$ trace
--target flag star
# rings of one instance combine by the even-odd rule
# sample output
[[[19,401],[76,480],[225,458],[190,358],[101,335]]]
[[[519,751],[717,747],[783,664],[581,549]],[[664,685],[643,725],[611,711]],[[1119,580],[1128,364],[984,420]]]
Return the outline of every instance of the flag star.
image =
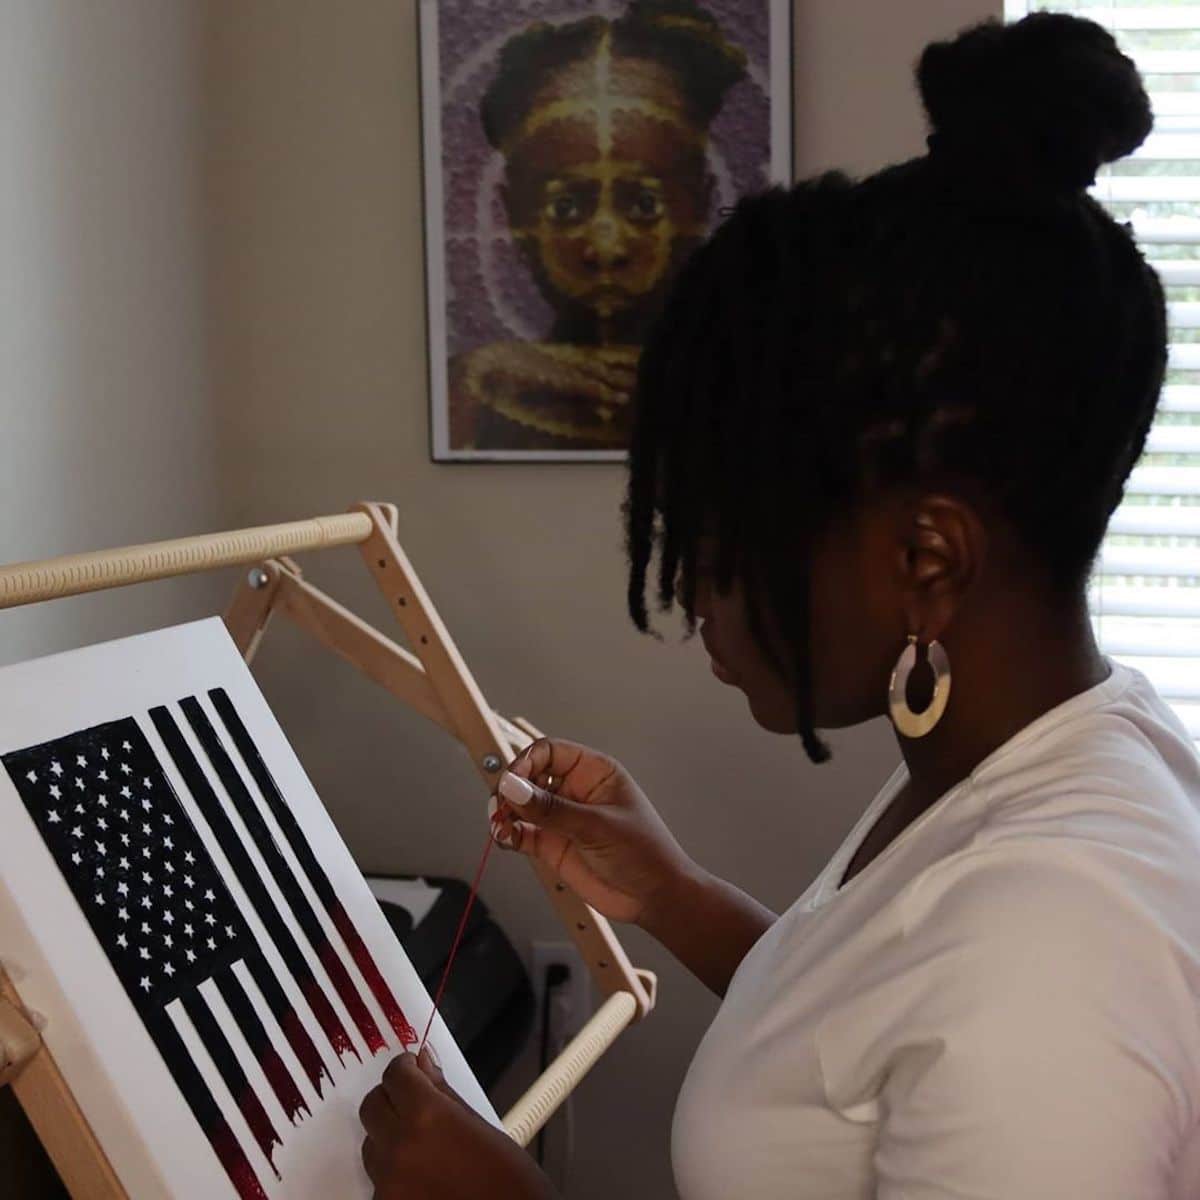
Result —
[[[97,851],[101,856],[106,856],[107,852],[105,844],[98,841],[95,843]]]
[[[86,811],[82,803],[80,803],[75,806],[74,811],[76,814],[83,815]]]
[[[53,799],[61,799],[61,789],[59,789],[57,785],[51,785],[49,793]]]
[[[167,826],[173,826],[173,821],[172,817],[168,814],[164,814],[163,818],[164,822]]]
[[[128,833],[120,833],[120,839],[123,845],[127,847],[130,845],[130,838]]]
[[[105,809],[109,806],[109,802],[104,794],[99,794],[96,798],[97,802],[100,807]]]
[[[123,932],[118,935],[116,942],[117,945],[124,949],[128,947],[127,938]]]
[[[184,932],[187,936],[191,937],[194,933],[193,927],[190,923],[184,924]]]
[[[128,885],[123,881],[117,884],[117,893],[123,897],[128,895],[129,891]]]
[[[148,836],[151,834],[151,827],[147,824],[142,824],[142,831],[143,835]]]
[[[87,761],[85,757],[81,754],[76,756],[76,762],[79,767],[87,767]]]
[[[215,901],[215,895],[211,889],[207,889],[204,894],[204,899],[209,902]]]
[[[102,831],[107,831],[108,827],[107,821],[102,817],[97,819],[97,827]]]
[[[211,937],[207,939],[207,946],[209,950],[216,950],[216,941]]]
[[[118,917],[123,921],[129,921],[129,916],[128,912],[126,908],[123,907],[118,910]]]
[[[119,815],[122,820],[128,822],[130,819],[129,813],[127,809],[122,809]]]
[[[141,805],[145,812],[150,812],[153,808],[151,801],[147,798],[142,798]]]
[[[186,956],[189,963],[195,963],[197,955],[190,948],[186,950]]]
[[[172,965],[168,962],[164,968],[164,973],[169,977],[174,975],[175,971]]]
[[[173,897],[173,890],[169,884],[164,886],[163,891],[165,896],[169,898]]]
[[[150,981],[146,976],[140,979],[140,986],[145,992],[149,992],[151,989],[151,985]]]
[[[164,838],[163,844],[165,848],[169,850],[174,848],[172,839],[169,836]]]
[[[148,872],[142,872],[142,882],[148,885],[152,883],[152,875]]]
[[[55,824],[61,823],[61,817],[56,811],[52,810],[48,814],[48,819],[50,823]]]
[[[103,906],[105,903],[103,895],[101,893],[97,893],[94,898],[94,902],[99,906]]]
[[[132,747],[128,740],[124,740],[122,744],[121,748],[127,753],[131,751]]]
[[[105,874],[104,869],[102,866],[96,868],[96,878],[103,878]]]
[[[141,931],[143,935],[148,935],[152,932],[151,927],[148,922],[143,922],[141,926]]]
[[[193,878],[189,875],[184,875],[184,882],[187,887],[190,888],[194,887],[194,882]]]
[[[168,861],[164,861],[163,866],[165,870],[168,874],[174,874],[175,870],[172,864]]]
[[[147,846],[142,848],[142,853],[144,858],[150,858],[152,853],[150,848]]]
[[[148,909],[152,907],[152,902],[148,896],[144,896],[141,901],[141,907]]]
[[[83,779],[77,776],[74,781],[75,787],[79,790],[85,790],[85,785]]]
[[[127,785],[120,788],[119,795],[124,799],[130,799],[132,795],[131,789]]]
[[[214,916],[210,913],[206,913],[204,918],[206,923],[211,926],[216,925],[216,920]]]
[[[234,929],[231,926],[227,925],[224,927],[227,938],[233,938],[235,935]]]
[[[99,780],[107,782],[109,778],[107,771],[102,769],[98,772],[98,776],[97,776]]]
[[[101,758],[106,761],[110,758],[110,754],[106,747],[102,747],[101,752]]]
[[[63,773],[63,769],[60,763],[54,760],[51,764],[50,770],[57,777],[61,777]]]
[[[123,870],[128,870],[130,866],[129,859],[123,856],[119,862],[119,867]]]
[[[36,771],[31,769],[26,775],[27,780],[32,783],[36,783],[38,778]]]
[[[71,836],[77,838],[82,838],[84,833],[82,827],[78,825],[71,830]]]
[[[169,934],[164,936],[164,943],[166,947],[171,948],[173,947],[173,940]]]
[[[72,857],[72,862],[77,866],[81,865],[82,859],[78,852],[74,852],[71,857]]]
[[[144,960],[150,960],[150,954],[147,948],[143,947],[139,947],[139,953],[140,957]]]
[[[194,856],[191,851],[186,851],[184,858],[186,865],[193,865],[195,860],[194,861]]]
[[[174,924],[174,915],[169,911],[165,911],[163,917],[164,923],[170,926]]]
[[[143,787],[148,790],[152,788],[152,784],[151,780],[147,777],[143,777],[142,784]]]
[[[184,904],[189,911],[193,911],[195,906],[191,900],[185,899]]]
[[[127,763],[123,763],[119,766],[122,773],[128,776],[132,773],[131,769]]]

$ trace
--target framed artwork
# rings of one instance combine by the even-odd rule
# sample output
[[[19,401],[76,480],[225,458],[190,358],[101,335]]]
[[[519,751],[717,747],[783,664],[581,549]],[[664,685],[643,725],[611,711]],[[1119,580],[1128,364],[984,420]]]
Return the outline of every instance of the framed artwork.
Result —
[[[2,668],[0,684],[0,952],[25,1004],[46,1016],[45,1041],[127,1193],[142,1200],[187,1196],[216,1200],[350,1200],[373,1193],[360,1160],[359,1104],[393,1055],[414,1044],[430,1017],[431,1002],[219,618],[215,618]],[[452,1085],[488,1122],[500,1122],[439,1015],[429,1037]]]
[[[784,0],[524,0],[420,0],[426,251],[432,450],[435,461],[623,460],[629,442],[632,394],[642,341],[679,266],[739,196],[791,178],[792,106],[790,2]]]

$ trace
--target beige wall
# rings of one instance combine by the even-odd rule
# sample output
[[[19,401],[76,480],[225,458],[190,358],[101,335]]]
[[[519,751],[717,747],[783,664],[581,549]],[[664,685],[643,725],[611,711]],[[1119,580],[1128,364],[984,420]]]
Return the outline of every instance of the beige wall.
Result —
[[[0,153],[5,167],[0,199],[0,406],[2,414],[0,562],[88,548],[219,524],[212,409],[207,388],[200,170],[200,27],[195,6],[182,0],[5,0],[0,5]],[[216,595],[209,581],[189,581],[9,612],[0,621],[0,663],[211,611]]]

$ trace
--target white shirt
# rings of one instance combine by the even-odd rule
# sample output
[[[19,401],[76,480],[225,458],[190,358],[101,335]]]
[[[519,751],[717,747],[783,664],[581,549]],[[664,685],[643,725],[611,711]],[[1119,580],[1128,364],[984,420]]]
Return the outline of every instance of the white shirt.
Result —
[[[888,782],[808,891],[763,935],[742,962],[686,1076],[675,1114],[671,1155],[683,1200],[1198,1200],[1200,1196],[1200,763],[1183,728],[1141,674],[1116,665],[1108,679],[1028,725],[917,819],[842,888],[838,885],[860,842],[908,777],[903,768]]]

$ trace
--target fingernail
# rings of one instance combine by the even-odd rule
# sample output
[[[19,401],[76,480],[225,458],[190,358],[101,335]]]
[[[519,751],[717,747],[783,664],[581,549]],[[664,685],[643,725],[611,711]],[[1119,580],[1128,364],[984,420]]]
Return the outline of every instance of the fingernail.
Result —
[[[533,795],[533,789],[529,782],[524,779],[509,772],[505,772],[502,776],[499,785],[499,793],[507,801],[518,806],[525,806]]]
[[[494,821],[498,807],[498,802],[496,796],[494,795],[489,798],[488,805],[488,816],[489,822]]]
[[[501,826],[498,826],[493,828],[493,839],[497,844],[507,847],[511,845],[511,841],[509,833],[507,829]]]

